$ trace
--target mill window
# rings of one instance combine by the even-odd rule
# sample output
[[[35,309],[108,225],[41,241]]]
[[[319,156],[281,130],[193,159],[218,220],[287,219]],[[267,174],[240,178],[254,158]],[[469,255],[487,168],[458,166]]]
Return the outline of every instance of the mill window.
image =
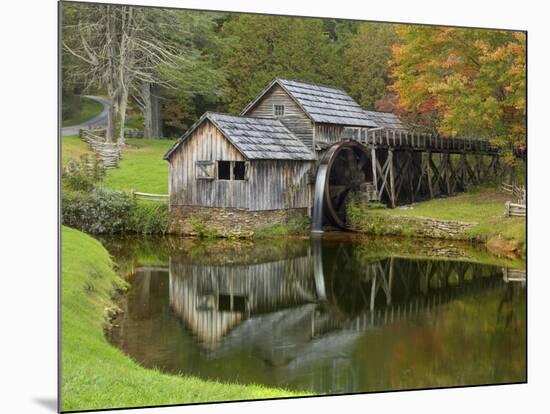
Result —
[[[217,178],[220,180],[247,180],[247,162],[243,161],[217,161]]]
[[[281,117],[279,116],[284,116],[285,112],[285,105],[275,104],[273,107],[274,112],[274,116]]]
[[[218,179],[223,180],[230,180],[231,178],[231,162],[229,161],[218,161]]]
[[[244,161],[236,161],[234,162],[233,171],[233,179],[236,180],[245,180],[246,172],[246,166]]]

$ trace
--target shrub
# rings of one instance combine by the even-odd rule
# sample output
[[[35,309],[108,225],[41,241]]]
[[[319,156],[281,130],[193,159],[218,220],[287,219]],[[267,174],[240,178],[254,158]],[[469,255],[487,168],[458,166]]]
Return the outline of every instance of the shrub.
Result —
[[[167,227],[169,218],[168,205],[163,203],[145,202],[139,202],[135,204],[134,213],[134,219],[133,228],[136,233],[149,234],[165,234]]]
[[[208,227],[204,218],[197,215],[189,218],[190,224],[191,222],[193,232],[200,238],[215,238],[220,236],[216,229]]]
[[[86,154],[81,156],[79,161],[71,160],[65,167],[62,176],[62,183],[65,190],[74,191],[91,192],[102,180],[105,175],[105,169],[97,157],[93,157]]]
[[[168,221],[168,206],[164,204],[150,203],[145,202],[141,203],[136,202],[129,193],[108,190],[101,188],[96,188],[89,193],[69,191],[64,191],[62,195],[62,218],[63,224],[94,234],[134,233],[153,234],[164,234],[166,230]]]
[[[126,193],[97,188],[88,193],[65,191],[62,194],[62,218],[63,224],[76,228],[89,233],[96,234],[106,233],[108,234],[128,232],[132,230],[133,214],[135,210],[135,202],[130,195]]]
[[[259,239],[264,238],[297,235],[304,235],[309,232],[311,224],[310,218],[307,216],[299,214],[294,214],[289,216],[286,221],[277,223],[260,225],[254,230],[254,237]]]

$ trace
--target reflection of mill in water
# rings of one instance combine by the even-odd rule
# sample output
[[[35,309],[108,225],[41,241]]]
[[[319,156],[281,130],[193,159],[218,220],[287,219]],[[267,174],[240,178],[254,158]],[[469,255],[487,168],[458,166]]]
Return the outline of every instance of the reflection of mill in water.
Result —
[[[331,392],[349,389],[349,381],[353,382],[353,368],[347,352],[361,335],[380,326],[393,324],[416,315],[437,312],[440,306],[460,296],[495,288],[503,283],[500,269],[468,262],[401,259],[396,257],[374,258],[363,257],[344,243],[321,251],[321,240],[314,240],[309,253],[296,257],[250,265],[205,265],[172,258],[170,264],[170,303],[174,311],[196,337],[208,358],[217,359],[245,346],[250,349],[269,366],[292,370],[323,359],[331,360]]]

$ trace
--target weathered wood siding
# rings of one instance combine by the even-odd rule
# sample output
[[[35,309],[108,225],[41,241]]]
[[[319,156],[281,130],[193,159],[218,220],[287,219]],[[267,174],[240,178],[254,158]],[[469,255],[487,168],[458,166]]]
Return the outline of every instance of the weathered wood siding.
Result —
[[[312,205],[312,191],[308,173],[313,166],[314,162],[275,160],[253,160],[249,162],[248,173],[248,180],[217,180],[217,165],[214,166],[214,179],[196,179],[196,161],[246,161],[242,154],[233,146],[213,124],[205,122],[170,157],[170,167],[169,188],[171,205],[181,205],[215,207],[247,208],[251,210],[273,210],[287,208],[306,208]]]
[[[345,128],[344,126],[328,124],[315,124],[315,138],[316,142],[333,143],[340,141],[340,137],[342,134]]]
[[[274,85],[274,87],[253,107],[244,115],[262,118],[277,118],[305,144],[308,148],[313,149],[313,123],[296,103],[288,95],[279,85]],[[278,117],[274,117],[273,105],[285,105],[285,112],[284,116]]]
[[[250,210],[268,210],[288,208],[305,208],[312,206],[312,184],[309,183],[309,173],[313,168],[315,162],[272,160],[252,160],[250,166],[250,171],[249,175],[250,185]]]
[[[249,203],[249,182],[245,180],[196,179],[196,161],[246,161],[242,155],[223,135],[213,124],[207,121],[196,130],[172,155],[170,159],[170,175],[169,179],[170,201],[171,205],[185,205],[221,207],[247,208]],[[214,176],[217,177],[217,165],[214,165]]]

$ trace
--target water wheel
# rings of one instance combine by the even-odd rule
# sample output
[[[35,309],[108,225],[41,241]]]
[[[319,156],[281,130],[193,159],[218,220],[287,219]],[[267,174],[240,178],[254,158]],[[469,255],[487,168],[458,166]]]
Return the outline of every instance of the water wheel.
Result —
[[[344,141],[329,148],[321,160],[319,169],[325,171],[324,176],[324,185],[321,184],[316,187],[316,191],[323,191],[323,208],[324,214],[329,221],[334,225],[341,228],[346,228],[346,205],[350,195],[356,191],[360,191],[362,187],[366,182],[370,171],[369,154],[366,147],[359,143],[354,141]]]

